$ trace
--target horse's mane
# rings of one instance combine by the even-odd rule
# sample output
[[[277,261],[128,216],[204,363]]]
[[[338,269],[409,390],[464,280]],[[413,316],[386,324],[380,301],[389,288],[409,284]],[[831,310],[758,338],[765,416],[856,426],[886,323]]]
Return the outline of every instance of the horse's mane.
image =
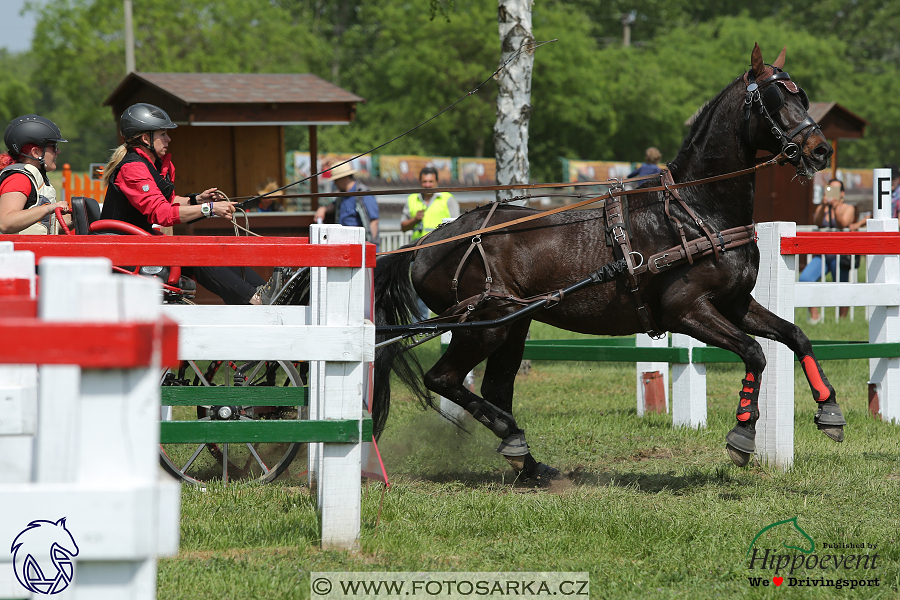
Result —
[[[709,139],[709,134],[708,130],[713,123],[713,117],[718,111],[719,106],[725,96],[731,92],[733,87],[744,76],[742,75],[736,78],[713,98],[704,104],[698,111],[689,131],[682,144],[676,157],[669,163],[669,167],[678,172],[686,168],[690,149],[699,150],[700,146],[699,141],[705,141]]]

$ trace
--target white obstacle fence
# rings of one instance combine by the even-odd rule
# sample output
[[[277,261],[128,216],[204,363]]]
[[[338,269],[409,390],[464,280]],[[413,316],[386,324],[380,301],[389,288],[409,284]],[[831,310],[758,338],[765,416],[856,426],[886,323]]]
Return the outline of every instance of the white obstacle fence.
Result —
[[[867,234],[854,234],[853,239],[834,238],[822,253],[869,254],[867,261],[867,283],[796,283],[797,254],[782,251],[782,240],[797,236],[795,223],[758,223],[758,244],[761,256],[759,276],[753,294],[758,301],[783,319],[793,322],[795,307],[819,307],[861,306],[870,308],[869,339],[870,344],[900,342],[900,263],[895,246],[876,253],[875,242],[865,244]],[[760,392],[761,417],[757,425],[757,453],[761,461],[787,468],[793,461],[794,391],[794,356],[787,346],[757,337],[766,355],[767,365]],[[706,397],[705,364],[693,360],[696,349],[706,347],[690,337],[676,334],[671,342],[672,347],[688,348],[689,363],[673,363],[672,412],[674,426],[703,427],[706,419]],[[880,399],[879,415],[886,420],[900,423],[900,358],[893,357],[870,358],[870,383]],[[884,246],[882,233],[898,231],[898,220],[885,218],[876,208],[875,216],[866,223],[870,236]],[[649,370],[667,372],[668,363],[638,363],[637,370],[639,384],[643,373]],[[637,346],[654,347],[669,347],[669,339],[653,340],[641,333],[638,338]],[[642,414],[645,402],[643,386],[637,385],[638,414]],[[817,234],[817,238],[823,241],[828,234]]]
[[[179,536],[180,486],[167,478],[161,480],[157,452],[159,436],[158,411],[160,395],[158,378],[163,358],[174,359],[174,336],[162,327],[158,287],[149,281],[111,276],[111,262],[105,259],[47,258],[40,262],[40,297],[28,315],[28,298],[34,298],[34,254],[13,251],[11,242],[0,242],[0,281],[27,281],[28,297],[0,298],[0,329],[4,336],[0,372],[0,505],[4,514],[0,524],[0,598],[35,598],[20,580],[38,590],[66,588],[55,597],[99,600],[156,598],[156,557],[177,554]],[[62,566],[56,575],[47,535],[49,529],[74,563],[74,578]],[[28,554],[43,568],[43,574],[24,566]],[[9,550],[15,539],[21,542],[15,554]],[[72,546],[59,537],[62,532],[71,536]],[[57,549],[53,559],[65,563]],[[45,544],[28,545],[39,538]],[[27,364],[8,364],[18,359]]]
[[[344,549],[356,547],[360,530],[362,444],[363,440],[365,375],[374,357],[374,324],[365,318],[366,251],[375,251],[365,244],[364,229],[329,225],[312,225],[308,244],[349,245],[359,252],[352,267],[311,267],[310,306],[164,306],[164,313],[180,324],[178,357],[184,360],[231,360],[310,361],[309,410],[311,421],[353,420],[357,424],[355,440],[347,443],[309,443],[309,482],[316,489],[321,525],[322,547]],[[299,266],[310,260],[297,253],[293,258]]]

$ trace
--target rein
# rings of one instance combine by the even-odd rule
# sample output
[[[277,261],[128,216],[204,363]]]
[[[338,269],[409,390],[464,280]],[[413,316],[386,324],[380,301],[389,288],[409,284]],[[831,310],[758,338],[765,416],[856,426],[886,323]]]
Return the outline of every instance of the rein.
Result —
[[[646,188],[639,188],[631,190],[611,189],[606,194],[594,197],[569,205],[552,209],[496,225],[486,227],[438,241],[410,246],[391,251],[377,253],[377,256],[388,255],[416,251],[435,246],[506,228],[554,214],[586,206],[601,200],[611,200],[615,197],[652,192],[662,192],[705,184],[749,174],[779,163],[782,159],[787,158],[783,153],[770,160],[746,169],[687,182],[674,183]],[[616,185],[657,176],[653,175],[634,179],[617,181]],[[534,189],[526,185],[518,186],[495,186],[504,188],[523,189]],[[535,186],[547,187],[552,186],[559,187],[559,184],[531,184]]]

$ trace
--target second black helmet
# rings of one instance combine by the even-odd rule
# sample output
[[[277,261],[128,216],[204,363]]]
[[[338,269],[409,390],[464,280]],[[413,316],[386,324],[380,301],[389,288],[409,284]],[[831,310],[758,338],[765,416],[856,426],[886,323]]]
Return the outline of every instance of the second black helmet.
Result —
[[[177,127],[171,120],[165,111],[155,105],[144,103],[138,103],[125,110],[120,119],[120,131],[125,139],[129,140],[143,132],[150,132],[163,129],[173,129]]]
[[[5,144],[12,155],[19,155],[25,146],[32,144],[42,147],[58,142],[66,142],[56,124],[44,117],[34,114],[19,116],[11,121],[5,131],[4,140]]]

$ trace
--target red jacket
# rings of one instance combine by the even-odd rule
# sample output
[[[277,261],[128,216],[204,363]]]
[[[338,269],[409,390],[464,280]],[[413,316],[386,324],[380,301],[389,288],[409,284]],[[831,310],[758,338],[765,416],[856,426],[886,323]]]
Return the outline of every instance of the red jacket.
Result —
[[[166,227],[180,223],[180,205],[173,203],[175,195],[174,190],[169,198],[164,197],[155,182],[146,165],[140,162],[132,162],[122,165],[115,180],[115,184],[133,206],[146,217],[150,223]],[[160,175],[167,176],[173,183],[175,169],[171,159],[171,154],[167,153],[162,160]],[[151,163],[156,161],[142,148],[138,147],[134,149]]]

